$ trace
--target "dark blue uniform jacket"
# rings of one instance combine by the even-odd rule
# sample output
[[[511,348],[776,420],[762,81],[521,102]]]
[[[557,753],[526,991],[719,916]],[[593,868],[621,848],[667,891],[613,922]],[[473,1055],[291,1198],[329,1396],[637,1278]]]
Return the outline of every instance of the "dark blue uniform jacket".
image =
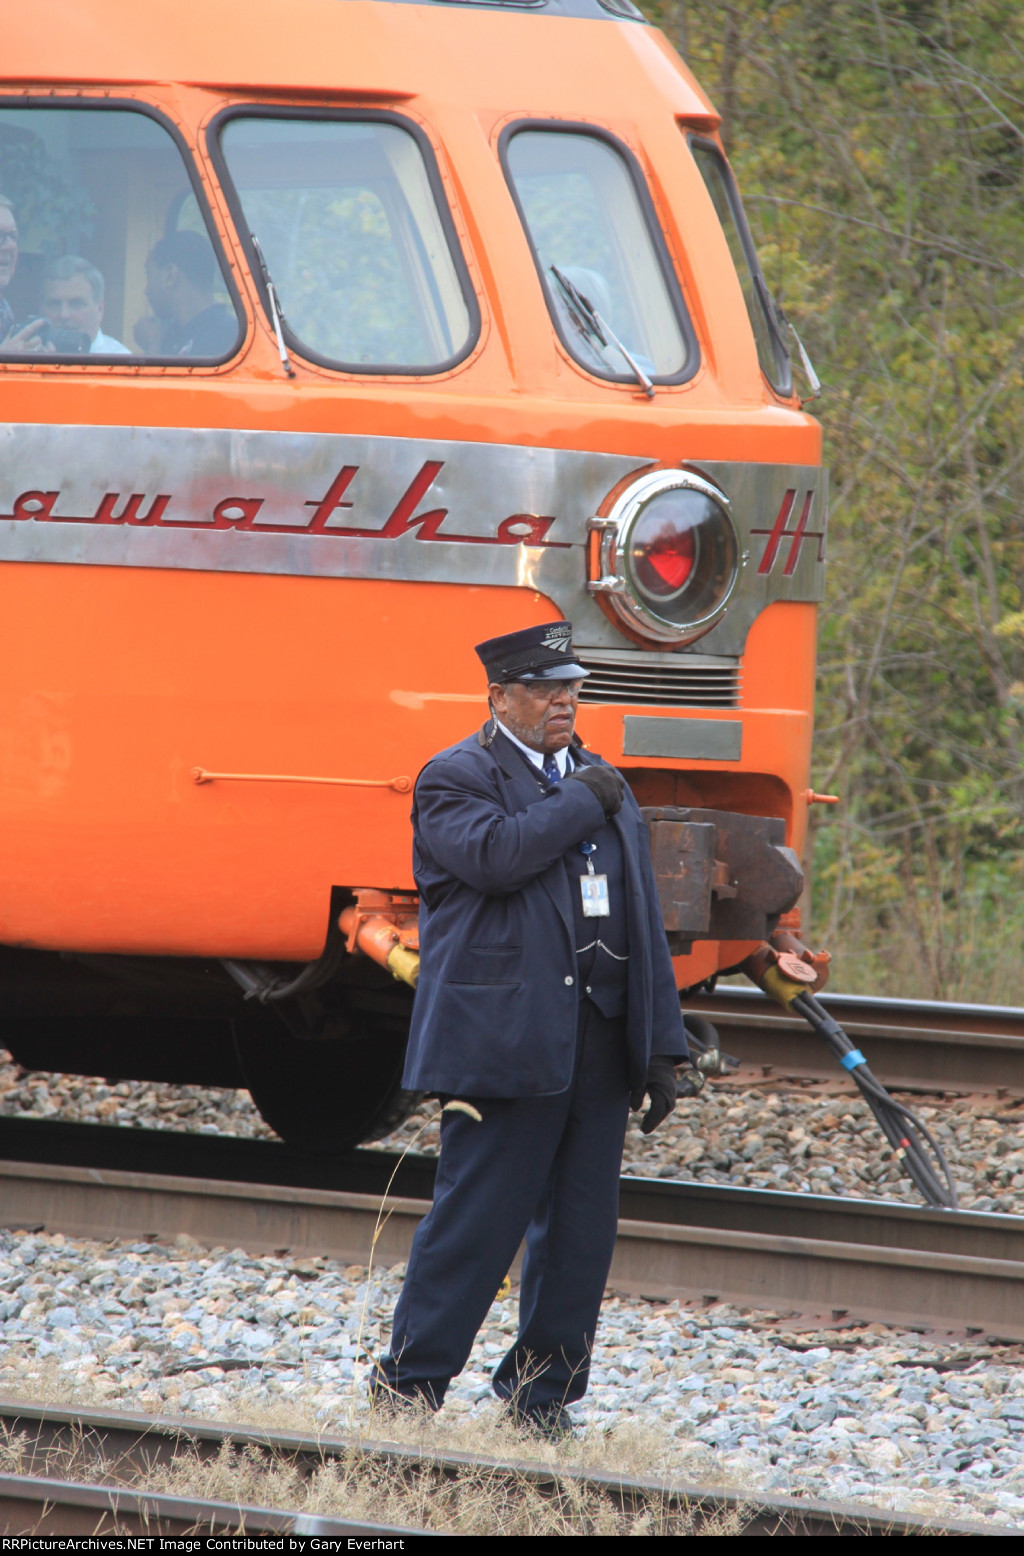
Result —
[[[414,872],[421,896],[421,972],[415,1002],[403,1085],[412,1090],[508,1098],[559,1093],[572,1084],[579,992],[571,881],[563,861],[567,850],[606,824],[602,805],[587,785],[567,779],[545,795],[525,757],[499,733],[489,748],[475,734],[431,759],[417,780],[414,801]],[[650,860],[648,830],[629,790],[615,822],[623,853],[629,952],[625,1021],[631,1088],[644,1082],[651,1052],[686,1058],[686,1038]],[[602,758],[574,746],[572,759],[579,764],[601,764]],[[597,934],[603,920],[592,919]]]

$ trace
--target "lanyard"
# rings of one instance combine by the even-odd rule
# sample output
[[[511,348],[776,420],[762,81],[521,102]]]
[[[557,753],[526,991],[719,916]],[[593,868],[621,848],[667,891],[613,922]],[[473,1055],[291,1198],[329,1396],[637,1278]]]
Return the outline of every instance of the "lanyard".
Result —
[[[589,841],[581,841],[578,846],[580,854],[584,856],[587,866],[587,874],[581,875],[580,880],[583,913],[585,917],[610,917],[610,905],[607,876],[595,873],[592,855],[597,851],[597,845]]]

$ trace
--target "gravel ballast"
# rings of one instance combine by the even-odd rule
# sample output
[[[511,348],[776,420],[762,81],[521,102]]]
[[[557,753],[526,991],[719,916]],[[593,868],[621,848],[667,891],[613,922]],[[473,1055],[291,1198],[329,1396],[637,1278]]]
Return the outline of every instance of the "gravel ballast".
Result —
[[[643,1423],[649,1472],[737,1488],[863,1502],[942,1517],[986,1516],[1001,1524],[1024,1525],[1024,1385],[1020,1348],[903,1332],[878,1324],[815,1332],[765,1312],[644,1302],[610,1294],[604,1306],[590,1392],[574,1413],[588,1431],[575,1453],[594,1466],[618,1467],[616,1443]],[[41,1233],[0,1231],[0,1314],[4,1321],[0,1385],[5,1393],[216,1419],[303,1421],[322,1430],[375,1430],[362,1394],[367,1359],[383,1348],[403,1268],[371,1272],[322,1259],[254,1258],[239,1250],[205,1250],[190,1241],[103,1244]],[[645,1175],[918,1201],[916,1193],[883,1158],[877,1128],[857,1094],[739,1087],[733,1082],[685,1105],[651,1138],[631,1123],[624,1169]],[[23,1073],[11,1063],[0,1068],[0,1113],[272,1138],[246,1093]],[[1022,1213],[1024,1150],[1020,1105],[1005,1098],[910,1099],[944,1142],[966,1207]],[[515,1331],[515,1295],[494,1305],[465,1373],[454,1383],[439,1422],[493,1418],[488,1376]],[[437,1106],[429,1104],[380,1146],[426,1153],[437,1149]]]
[[[609,1296],[604,1304],[590,1392],[573,1413],[586,1428],[584,1440],[564,1450],[574,1462],[613,1469],[636,1466],[631,1434],[644,1425],[644,1472],[727,1488],[851,1501],[942,1517],[982,1516],[1024,1527],[1024,1384],[1019,1347],[976,1347],[874,1325],[842,1331],[793,1331],[771,1316],[719,1304],[701,1310]],[[4,1395],[165,1414],[387,1436],[389,1427],[372,1419],[364,1395],[367,1362],[383,1346],[404,1266],[372,1272],[318,1258],[251,1257],[240,1250],[205,1250],[183,1237],[174,1243],[100,1243],[32,1232],[1,1232],[0,1299],[4,1324],[0,1387]],[[467,1368],[453,1385],[437,1425],[478,1420],[480,1448],[497,1413],[487,1378],[515,1331],[515,1293],[493,1305]],[[620,1433],[630,1461],[616,1451]]]

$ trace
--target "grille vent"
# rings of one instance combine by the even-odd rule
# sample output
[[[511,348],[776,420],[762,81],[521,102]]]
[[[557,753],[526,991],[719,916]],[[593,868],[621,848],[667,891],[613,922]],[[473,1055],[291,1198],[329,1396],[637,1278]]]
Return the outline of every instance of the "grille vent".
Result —
[[[580,703],[620,704],[676,707],[737,708],[739,704],[741,686],[739,664],[734,662],[704,663],[692,658],[682,658],[672,663],[654,661],[638,655],[629,659],[595,658],[578,652],[578,661],[591,672],[581,689]]]

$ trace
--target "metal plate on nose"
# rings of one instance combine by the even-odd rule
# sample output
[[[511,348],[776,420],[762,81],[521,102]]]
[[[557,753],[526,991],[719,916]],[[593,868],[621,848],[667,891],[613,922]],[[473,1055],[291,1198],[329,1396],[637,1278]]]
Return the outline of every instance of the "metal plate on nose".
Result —
[[[650,717],[628,715],[623,718],[623,755],[718,761],[737,761],[741,759],[743,726],[740,721]]]

